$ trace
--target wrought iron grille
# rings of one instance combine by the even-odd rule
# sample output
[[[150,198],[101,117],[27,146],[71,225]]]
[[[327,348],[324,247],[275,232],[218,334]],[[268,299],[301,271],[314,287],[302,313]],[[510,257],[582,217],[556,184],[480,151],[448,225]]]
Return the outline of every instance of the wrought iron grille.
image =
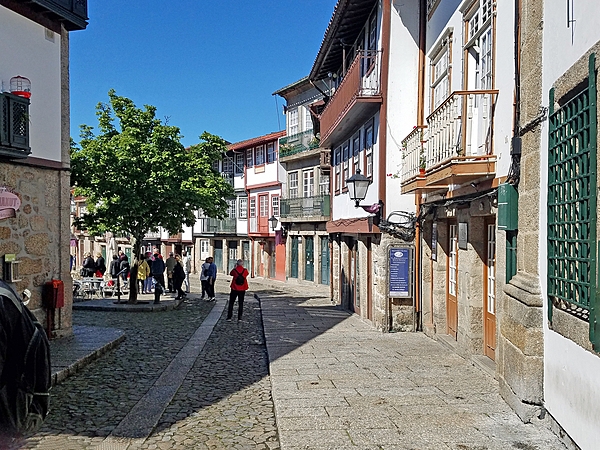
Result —
[[[0,93],[0,155],[15,158],[23,158],[30,154],[29,141],[29,100],[25,98],[7,93]]]
[[[552,320],[552,305],[591,323],[595,321],[597,250],[596,242],[597,198],[597,152],[596,144],[597,122],[595,68],[595,55],[591,54],[589,66],[589,80],[586,87],[555,111],[554,106],[554,88],[550,92],[548,179],[548,273],[549,319]],[[594,341],[594,327],[590,325],[590,339]]]

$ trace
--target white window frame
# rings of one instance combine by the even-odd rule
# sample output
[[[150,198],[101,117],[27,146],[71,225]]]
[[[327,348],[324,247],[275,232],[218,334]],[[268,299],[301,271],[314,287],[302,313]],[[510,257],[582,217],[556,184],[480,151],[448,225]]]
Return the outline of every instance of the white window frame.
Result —
[[[249,217],[252,218],[256,218],[256,196],[251,196],[249,202]]]
[[[309,105],[305,105],[304,109],[305,109],[304,121],[305,119],[304,127],[304,131],[308,131],[313,129],[312,116],[309,107]]]
[[[343,179],[342,183],[343,187],[347,187],[347,180],[350,176],[349,171],[350,164],[349,161],[351,157],[350,155],[351,151],[350,146],[350,141],[348,140],[342,145],[343,175],[342,174]]]
[[[309,198],[314,196],[314,170],[311,169],[303,171],[303,198]]]
[[[330,178],[329,174],[325,174],[321,173],[319,177],[319,195],[329,195],[330,193]]]
[[[432,111],[442,104],[447,99],[450,94],[450,82],[451,56],[450,44],[452,37],[452,31],[448,30],[445,37],[442,40],[439,47],[432,56],[430,66],[431,76],[430,78],[431,82],[430,86],[432,99]]]
[[[265,148],[264,144],[259,146],[255,147],[255,164],[256,166],[260,166],[265,164]]]
[[[269,217],[269,196],[268,194],[266,195],[259,195],[259,213],[260,217]]]
[[[253,160],[254,162],[253,153],[253,148],[246,150],[246,166],[249,168],[253,167]]]
[[[289,136],[292,136],[298,134],[299,130],[299,123],[298,110],[299,109],[296,108],[288,110],[288,124]]]
[[[267,144],[267,163],[272,163],[276,161],[277,160],[277,156],[274,142],[272,142]]]
[[[247,219],[248,213],[248,198],[246,197],[239,197],[238,212],[238,217],[241,219]]]
[[[232,174],[234,169],[233,168],[233,159],[227,156],[224,156],[222,162],[222,173],[228,174]]]
[[[234,170],[236,174],[243,174],[244,170],[245,159],[245,155],[241,152],[236,152],[235,155],[235,161]]]
[[[237,218],[236,217],[236,200],[238,199],[228,199],[227,202],[228,203],[227,214],[228,218],[233,219]]]
[[[293,198],[298,198],[298,173],[299,172],[295,171],[293,172],[289,172],[288,175],[288,195],[290,199]]]
[[[272,215],[275,217],[280,217],[280,196],[278,195],[272,195],[271,197],[271,201]]]
[[[372,120],[366,125],[365,130],[364,142],[365,152],[365,176],[372,177],[373,173],[373,158],[374,134],[375,130],[374,121]]]

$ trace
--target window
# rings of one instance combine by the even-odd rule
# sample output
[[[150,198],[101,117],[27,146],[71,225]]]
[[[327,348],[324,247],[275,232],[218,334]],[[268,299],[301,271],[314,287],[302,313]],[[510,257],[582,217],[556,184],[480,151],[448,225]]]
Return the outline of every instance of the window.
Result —
[[[288,110],[289,118],[289,135],[292,136],[298,134],[298,109],[296,108],[297,109]]]
[[[236,174],[243,174],[244,168],[244,162],[245,158],[243,152],[239,152],[235,153],[235,165],[234,169]]]
[[[307,198],[314,196],[314,170],[307,170],[303,172],[303,197]]]
[[[328,195],[330,192],[330,176],[327,174],[321,174],[319,180],[319,194],[322,195]]]
[[[595,257],[597,246],[597,232],[595,224],[597,219],[597,192],[596,163],[597,145],[595,137],[597,133],[596,104],[589,100],[597,97],[595,65],[595,53],[590,54],[588,78],[576,94],[568,101],[559,101],[563,106],[555,111],[554,88],[550,92],[549,107],[548,166],[548,193],[547,197],[548,235],[547,275],[549,308],[548,313],[552,329],[575,341],[581,334],[561,324],[569,319],[553,322],[553,316],[559,310],[588,323],[589,340],[597,352],[600,347],[600,334],[597,326],[599,301],[597,295],[597,267]],[[589,349],[589,342],[577,342]],[[575,69],[571,68],[567,74],[572,76]]]
[[[335,174],[334,183],[335,183],[334,187],[336,192],[340,191],[341,181],[341,147],[338,147],[334,152],[334,160]]]
[[[251,197],[250,200],[249,212],[250,218],[255,218],[256,216],[256,197]]]
[[[277,160],[276,156],[275,145],[272,141],[271,143],[267,144],[267,163],[271,163]]]
[[[475,89],[479,89],[484,90],[492,88],[492,71],[493,67],[492,54],[492,19],[493,5],[492,0],[481,0],[479,6],[470,15],[465,17],[468,26],[467,41],[465,45],[469,52],[471,63],[475,65]]]
[[[353,137],[352,141],[352,145],[353,163],[353,174],[356,174],[358,169],[360,169],[360,157],[359,155],[361,150],[361,146],[360,131]]]
[[[270,195],[266,194],[265,195],[261,195],[259,196],[259,200],[260,204],[259,205],[259,211],[260,217],[269,217],[269,209],[268,200],[269,196]]]
[[[265,149],[264,145],[262,145],[255,148],[255,162],[256,166],[265,164]]]
[[[246,152],[246,166],[249,168],[253,167],[253,149],[248,149]]]
[[[0,153],[10,158],[25,158],[31,153],[29,145],[29,99],[6,93],[0,93]]]
[[[289,198],[297,198],[298,196],[298,172],[291,172],[288,174],[289,182],[289,188],[288,186],[289,194]]]
[[[431,59],[431,82],[432,110],[434,110],[450,96],[450,45],[452,33],[450,33],[443,41],[441,46]]]
[[[280,217],[279,197],[278,195],[275,195],[271,197],[272,205],[272,213],[274,217]]]
[[[238,217],[241,219],[245,219],[247,218],[248,198],[246,197],[240,197],[239,200]]]
[[[342,183],[343,187],[346,187],[346,181],[349,177],[349,160],[350,156],[349,141],[348,141],[343,144],[342,156],[343,154],[343,176],[342,174],[343,179]]]
[[[227,199],[228,207],[227,214],[230,219],[235,219],[236,217],[236,199],[229,199],[228,201]]]
[[[227,156],[224,156],[224,158],[222,164],[223,169],[222,172],[228,174],[234,173],[233,172],[233,159]]]
[[[365,136],[364,140],[365,152],[365,176],[372,177],[373,171],[373,155],[374,133],[374,124],[372,119],[368,124],[365,129]]]
[[[218,160],[211,162],[211,166],[214,171],[219,172],[219,162]]]
[[[306,131],[311,130],[313,129],[312,116],[309,107],[309,105],[305,105],[305,119],[304,130]]]

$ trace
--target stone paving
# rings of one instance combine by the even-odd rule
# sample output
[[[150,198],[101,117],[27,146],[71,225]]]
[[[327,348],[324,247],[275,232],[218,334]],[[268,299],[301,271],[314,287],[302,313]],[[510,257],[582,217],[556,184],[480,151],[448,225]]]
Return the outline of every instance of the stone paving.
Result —
[[[500,449],[542,450],[564,449],[558,438],[543,426],[522,424],[499,396],[497,382],[438,343],[418,333],[381,334],[356,317],[331,305],[325,289],[316,290],[292,283],[269,284],[253,279],[250,285],[261,301],[248,294],[243,322],[225,322],[225,280],[219,280],[217,303],[206,303],[193,294],[176,310],[155,312],[74,311],[75,324],[87,327],[103,327],[125,331],[126,338],[114,349],[53,388],[51,413],[40,431],[14,447],[30,449],[283,449],[362,449],[444,449],[467,450]]]

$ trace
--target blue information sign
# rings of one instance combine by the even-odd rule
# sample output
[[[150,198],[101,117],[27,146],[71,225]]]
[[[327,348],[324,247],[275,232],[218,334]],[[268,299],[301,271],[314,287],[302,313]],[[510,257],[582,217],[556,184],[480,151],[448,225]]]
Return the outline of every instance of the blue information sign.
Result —
[[[389,253],[389,297],[411,298],[412,294],[411,272],[412,260],[412,249],[407,247],[402,248],[390,248]]]

